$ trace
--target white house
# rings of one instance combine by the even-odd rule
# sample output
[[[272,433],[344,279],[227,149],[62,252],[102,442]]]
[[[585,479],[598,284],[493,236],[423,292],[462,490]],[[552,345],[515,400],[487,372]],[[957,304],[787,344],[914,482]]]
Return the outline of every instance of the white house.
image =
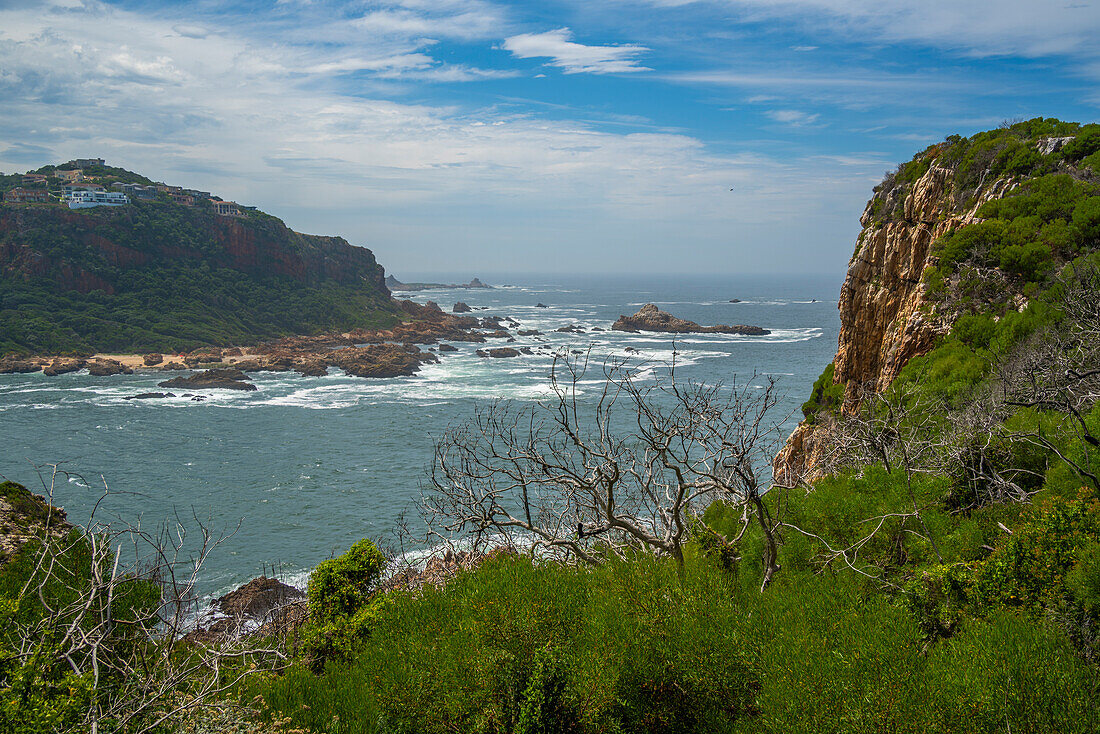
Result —
[[[68,205],[70,209],[86,208],[100,206],[122,206],[130,203],[130,199],[124,194],[116,192],[108,192],[100,190],[78,190],[72,192],[68,200]]]

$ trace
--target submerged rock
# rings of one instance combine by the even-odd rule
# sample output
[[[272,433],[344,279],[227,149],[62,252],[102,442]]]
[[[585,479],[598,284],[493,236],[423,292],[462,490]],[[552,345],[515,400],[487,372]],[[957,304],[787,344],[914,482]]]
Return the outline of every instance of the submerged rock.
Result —
[[[155,399],[175,397],[176,396],[172,393],[148,392],[122,398],[125,400],[146,399]]]
[[[440,344],[438,348],[439,352],[443,353],[450,352],[457,352],[458,350],[457,348],[451,345],[447,344]]]
[[[612,326],[612,330],[633,332],[644,331],[671,333],[716,333],[750,335],[768,335],[770,331],[757,326],[741,325],[727,325],[703,326],[691,321],[678,318],[660,310],[653,304],[646,304],[638,312],[631,316],[622,315]]]
[[[242,371],[232,368],[227,369],[211,369],[186,377],[177,377],[157,384],[161,387],[198,388],[229,389],[247,391],[256,391],[256,387]]]
[[[477,355],[481,357],[502,358],[507,358],[519,356],[520,352],[514,348],[508,347],[500,347],[502,348],[480,349],[476,351]]]

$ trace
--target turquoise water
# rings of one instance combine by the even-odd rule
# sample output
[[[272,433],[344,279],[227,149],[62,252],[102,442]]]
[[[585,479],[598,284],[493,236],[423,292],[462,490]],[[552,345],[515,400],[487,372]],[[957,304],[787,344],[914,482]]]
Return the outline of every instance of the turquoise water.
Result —
[[[486,360],[473,354],[477,347],[503,345],[492,339],[488,345],[456,344],[459,350],[412,377],[368,381],[335,373],[317,379],[282,373],[254,373],[257,392],[208,391],[209,399],[124,400],[126,396],[157,390],[160,373],[94,378],[82,372],[50,378],[40,374],[0,375],[0,475],[41,491],[40,472],[48,481],[48,464],[58,463],[77,476],[62,479],[55,488],[55,500],[74,521],[85,523],[105,481],[118,494],[101,506],[96,517],[140,518],[147,528],[176,515],[193,526],[192,514],[220,531],[238,530],[213,553],[203,569],[203,591],[222,592],[274,566],[287,578],[300,581],[309,568],[364,537],[386,540],[400,512],[412,503],[430,460],[435,438],[451,423],[469,417],[477,401],[501,397],[529,402],[547,394],[548,355]],[[811,384],[834,354],[839,324],[835,305],[841,277],[575,278],[515,277],[506,288],[395,294],[422,302],[432,298],[448,310],[456,300],[490,308],[475,314],[511,316],[524,328],[544,331],[543,337],[517,338],[515,345],[592,350],[595,358],[636,348],[641,358],[662,362],[672,359],[673,335],[611,333],[559,334],[551,330],[569,324],[607,329],[620,314],[632,314],[645,302],[701,324],[744,323],[771,328],[771,336],[681,335],[675,339],[678,377],[711,382],[758,372],[778,375],[788,396],[784,408],[790,411],[806,399]]]

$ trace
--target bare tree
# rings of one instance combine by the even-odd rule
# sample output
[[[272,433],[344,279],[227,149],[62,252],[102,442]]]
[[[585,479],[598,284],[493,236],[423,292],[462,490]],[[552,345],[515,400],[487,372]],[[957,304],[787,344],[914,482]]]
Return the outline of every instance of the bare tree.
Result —
[[[1062,324],[1035,335],[998,368],[996,375],[1000,399],[1008,406],[1034,408],[1064,417],[1061,424],[1089,447],[1100,448],[1100,438],[1085,418],[1100,398],[1100,267],[1085,264],[1073,272],[1064,273],[1058,280],[1064,294],[1061,300],[1064,317]],[[1014,433],[1014,438],[1035,444],[1053,453],[1096,490],[1100,491],[1100,471],[1087,460],[1081,461],[1066,454],[1055,439],[1038,428],[1034,431]]]
[[[676,381],[675,366],[661,368],[618,361],[603,363],[600,375],[592,380],[588,357],[578,360],[559,354],[550,373],[551,398],[533,405],[499,401],[477,408],[471,421],[448,430],[439,442],[421,504],[422,513],[433,537],[449,543],[456,537],[468,538],[475,548],[498,544],[595,564],[633,547],[672,557],[683,567],[683,546],[691,531],[691,517],[718,499],[743,509],[741,534],[754,521],[764,535],[764,587],[778,569],[778,523],[763,500],[772,457],[782,441],[782,419],[771,420],[779,395],[774,379],[756,376],[728,387]]]
[[[13,666],[37,666],[70,671],[74,678],[89,682],[88,707],[83,714],[82,729],[95,733],[101,731],[150,732],[204,707],[225,706],[224,696],[248,674],[279,668],[288,658],[286,647],[277,635],[263,639],[228,639],[219,645],[194,645],[185,639],[196,612],[195,588],[205,559],[223,541],[195,518],[199,536],[195,544],[188,541],[188,529],[178,519],[149,531],[135,524],[97,521],[98,502],[87,527],[61,532],[47,524],[40,543],[33,547],[32,568],[18,598],[36,600],[41,610],[38,614],[14,617],[3,633]],[[47,500],[52,504],[56,480],[69,474],[52,465],[46,488]],[[102,500],[114,494],[104,481]],[[134,560],[125,560],[133,549]]]

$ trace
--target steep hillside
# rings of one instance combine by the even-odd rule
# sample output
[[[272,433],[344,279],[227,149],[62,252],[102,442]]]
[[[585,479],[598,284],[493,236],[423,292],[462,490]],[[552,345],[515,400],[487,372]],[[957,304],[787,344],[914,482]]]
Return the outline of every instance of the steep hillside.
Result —
[[[1040,321],[1040,309],[1027,306],[1041,296],[1061,264],[1100,249],[1100,125],[1082,125],[1038,118],[965,138],[954,136],[923,151],[891,173],[878,185],[861,218],[862,229],[839,298],[841,328],[836,356],[816,385],[804,408],[805,418],[775,462],[779,478],[815,477],[823,435],[832,413],[857,411],[863,394],[886,390],[915,358],[929,353],[949,335],[961,334],[961,347],[973,353],[966,366],[976,372],[994,327],[1004,333],[996,347],[1003,351]],[[972,344],[975,330],[986,335],[984,344]]]
[[[384,272],[369,249],[349,245],[343,238],[306,235],[289,230],[279,219],[253,211],[240,217],[216,216],[208,201],[187,207],[162,200],[76,210],[54,205],[0,205],[0,352],[139,351],[174,351],[206,345],[240,344],[278,336],[391,325],[399,320],[384,281]]]

